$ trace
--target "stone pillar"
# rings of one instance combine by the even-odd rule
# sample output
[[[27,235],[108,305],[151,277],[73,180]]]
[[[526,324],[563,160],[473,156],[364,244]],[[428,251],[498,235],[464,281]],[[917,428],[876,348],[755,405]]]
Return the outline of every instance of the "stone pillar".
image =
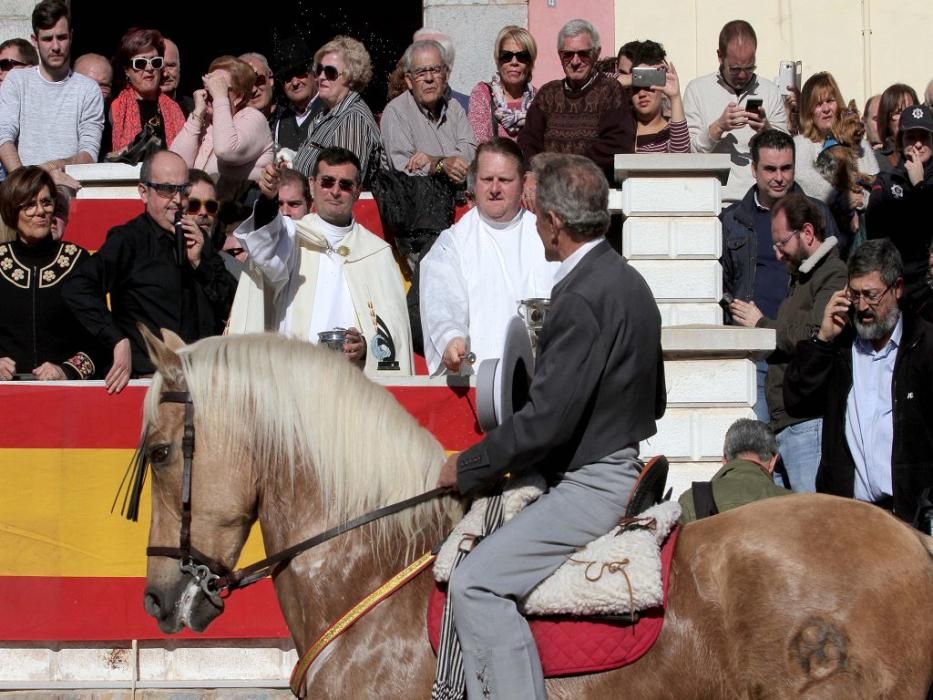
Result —
[[[735,419],[754,416],[752,409],[756,399],[756,374],[751,357],[774,349],[775,335],[772,329],[750,329],[723,325],[719,300],[722,294],[721,245],[721,190],[729,174],[729,156],[717,154],[616,155],[615,170],[623,189],[612,193],[610,206],[626,215],[621,246],[631,265],[641,273],[651,287],[662,314],[668,408],[655,437],[641,445],[643,457],[664,453],[672,463],[671,480],[675,498],[694,481],[707,479],[719,468],[725,432]]]
[[[21,38],[29,40],[32,34],[31,23],[31,15],[36,4],[35,0],[3,0],[0,4],[0,43],[13,38]]]

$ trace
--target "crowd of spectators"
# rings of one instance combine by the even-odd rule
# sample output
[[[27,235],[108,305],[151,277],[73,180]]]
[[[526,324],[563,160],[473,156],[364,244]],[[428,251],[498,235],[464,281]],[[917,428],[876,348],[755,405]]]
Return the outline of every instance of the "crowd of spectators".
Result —
[[[71,16],[66,0],[43,0],[33,9],[31,41],[11,38],[0,45],[0,208],[7,242],[0,246],[0,291],[8,298],[0,325],[0,381],[28,375],[38,379],[103,378],[112,393],[152,371],[136,323],[174,330],[186,341],[238,328],[298,333],[312,342],[334,325],[346,329],[343,353],[368,374],[410,373],[423,336],[433,372],[463,372],[472,357],[494,355],[515,297],[548,294],[555,274],[535,233],[534,182],[524,176],[532,159],[553,152],[587,156],[613,181],[613,157],[621,153],[725,153],[731,164],[722,213],[725,322],[777,329],[778,349],[759,365],[758,418],[772,428],[781,459],[775,469],[770,447],[741,448],[729,458],[756,462],[755,480],[769,473],[794,490],[822,489],[880,503],[905,519],[933,480],[933,470],[908,464],[901,444],[892,463],[890,443],[906,430],[885,400],[863,401],[869,357],[925,348],[932,316],[933,81],[924,88],[925,105],[912,87],[898,82],[868,99],[861,113],[828,71],[809,75],[801,88],[778,86],[757,73],[758,34],[746,20],[731,20],[719,31],[716,69],[682,86],[670,55],[657,40],[628,41],[608,60],[597,29],[585,19],[570,20],[555,37],[534,37],[524,27],[505,26],[491,43],[494,70],[466,94],[449,85],[455,41],[432,28],[418,30],[390,79],[390,101],[376,113],[361,96],[374,75],[368,48],[350,36],[336,36],[313,52],[299,36],[280,40],[270,58],[254,52],[214,57],[193,95],[181,94],[182,48],[153,28],[131,27],[120,39],[110,60],[94,52],[71,60]],[[406,277],[424,293],[421,312],[407,312],[390,248],[353,220],[352,208],[365,188],[389,197],[390,179],[438,183],[471,197],[476,208],[453,229],[425,231]],[[112,230],[93,256],[62,238],[70,197],[80,186],[64,168],[100,160],[141,163],[139,188],[144,214]],[[539,47],[554,41],[564,76],[541,85],[532,82]],[[915,387],[927,365],[902,370],[899,358],[890,360],[890,372]],[[873,472],[867,456],[887,454],[888,479]],[[907,398],[924,407],[930,389],[919,388]],[[26,302],[37,293],[45,300],[40,314]]]

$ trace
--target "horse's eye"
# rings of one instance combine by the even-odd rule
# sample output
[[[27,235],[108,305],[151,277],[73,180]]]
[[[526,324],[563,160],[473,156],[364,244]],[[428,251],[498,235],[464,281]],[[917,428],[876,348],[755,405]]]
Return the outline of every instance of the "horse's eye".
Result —
[[[165,462],[169,458],[171,451],[171,446],[167,444],[160,444],[150,448],[149,455],[150,462],[154,465],[158,465]]]

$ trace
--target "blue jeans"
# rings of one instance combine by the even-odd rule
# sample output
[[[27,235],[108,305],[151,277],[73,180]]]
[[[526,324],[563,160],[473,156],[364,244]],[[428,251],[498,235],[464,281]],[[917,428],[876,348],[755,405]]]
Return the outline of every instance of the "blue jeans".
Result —
[[[755,361],[756,369],[756,400],[753,409],[757,420],[768,424],[770,420],[769,410],[767,404],[765,383],[768,369],[768,365],[765,360]]]
[[[781,430],[776,436],[777,443],[783,464],[783,475],[779,469],[775,470],[774,481],[779,485],[789,486],[794,492],[816,492],[816,475],[821,457],[821,442],[822,418],[817,418],[789,426]],[[789,478],[789,484],[784,482],[783,476]]]

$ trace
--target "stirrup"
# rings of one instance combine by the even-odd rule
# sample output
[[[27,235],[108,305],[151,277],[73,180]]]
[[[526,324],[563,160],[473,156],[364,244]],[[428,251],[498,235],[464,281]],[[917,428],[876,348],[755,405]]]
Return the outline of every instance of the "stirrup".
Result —
[[[664,455],[656,455],[643,468],[630,495],[624,517],[635,517],[657,503],[667,499],[664,493],[669,470],[669,463]]]

